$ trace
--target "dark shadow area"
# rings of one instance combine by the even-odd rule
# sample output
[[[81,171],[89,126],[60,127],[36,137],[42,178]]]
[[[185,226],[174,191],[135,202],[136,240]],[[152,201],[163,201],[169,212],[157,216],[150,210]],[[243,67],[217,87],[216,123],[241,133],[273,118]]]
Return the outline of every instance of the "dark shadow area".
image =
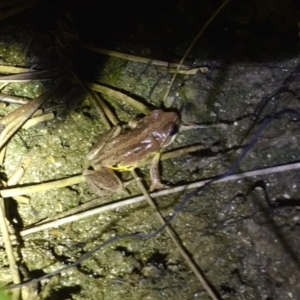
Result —
[[[201,1],[197,0],[177,1],[169,0],[157,1],[149,0],[143,1],[132,0],[128,1],[81,1],[76,4],[65,1],[65,9],[74,15],[74,23],[79,34],[81,41],[92,43],[104,47],[119,49],[133,53],[147,56],[146,50],[149,56],[162,59],[170,59],[177,56],[181,56],[201,28],[223,2],[221,1]],[[235,61],[250,61],[257,62],[297,56],[299,45],[298,26],[300,3],[296,1],[263,1],[254,0],[246,2],[236,1],[230,1],[220,14],[215,18],[199,41],[189,57],[193,61],[200,59]]]
[[[31,24],[41,32],[53,32],[61,25],[68,29],[72,29],[77,34],[80,41],[107,48],[147,57],[175,61],[182,56],[198,32],[223,2],[218,0],[209,1],[189,0],[184,1],[180,0],[146,0],[141,2],[137,0],[121,1],[66,1],[39,1],[31,8],[18,15],[7,20],[6,23]],[[252,0],[247,2],[239,1],[230,1],[208,27],[188,56],[188,61],[194,65],[224,61],[228,63],[237,62],[251,62],[255,63],[279,60],[298,56],[299,38],[297,23],[299,19],[300,3],[296,1],[266,1]],[[86,75],[99,68],[106,58],[81,49],[77,48],[71,55],[76,70]]]
[[[51,295],[48,295],[50,296],[44,299],[49,300],[54,300],[59,299],[63,300],[72,299],[72,295],[75,294],[79,294],[82,289],[79,285],[75,285],[75,286],[64,287],[51,292]]]

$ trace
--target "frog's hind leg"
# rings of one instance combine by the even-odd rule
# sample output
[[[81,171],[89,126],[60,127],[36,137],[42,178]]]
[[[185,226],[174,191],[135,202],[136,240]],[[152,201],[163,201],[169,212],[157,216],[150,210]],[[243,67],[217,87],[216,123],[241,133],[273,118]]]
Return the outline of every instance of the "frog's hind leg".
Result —
[[[118,177],[113,171],[108,169],[108,168],[103,167],[98,170],[85,170],[83,173],[84,178],[85,176],[86,181],[90,187],[96,194],[101,196],[113,193],[122,191],[124,189],[123,185],[121,181]]]

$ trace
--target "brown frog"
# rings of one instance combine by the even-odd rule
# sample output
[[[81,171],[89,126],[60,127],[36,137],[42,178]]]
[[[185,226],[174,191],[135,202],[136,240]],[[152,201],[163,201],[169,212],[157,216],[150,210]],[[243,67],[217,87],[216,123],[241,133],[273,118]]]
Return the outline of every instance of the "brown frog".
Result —
[[[100,138],[100,140],[93,146],[91,151],[87,155],[87,159],[90,160],[93,170],[85,170],[83,173],[88,183],[95,193],[102,195],[109,192],[121,191],[123,187],[122,183],[112,170],[124,171],[128,171],[136,168],[138,164],[147,159],[152,158],[150,173],[152,182],[150,190],[160,189],[164,187],[160,179],[160,174],[158,169],[158,165],[162,149],[170,144],[174,139],[180,124],[180,119],[178,114],[174,112],[167,112],[158,109],[153,111],[147,116],[138,121],[134,128],[126,130],[121,133],[122,129],[120,125],[116,125]]]

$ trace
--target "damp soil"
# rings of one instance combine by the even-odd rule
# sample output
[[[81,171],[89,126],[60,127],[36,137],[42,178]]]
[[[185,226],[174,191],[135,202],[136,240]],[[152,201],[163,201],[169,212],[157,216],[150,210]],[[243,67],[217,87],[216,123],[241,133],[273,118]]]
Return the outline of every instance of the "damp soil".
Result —
[[[297,23],[299,19],[299,7],[295,1],[285,1],[285,7],[270,1],[250,1],[246,4],[238,4],[233,1],[227,5],[193,49],[188,58],[194,65],[207,67],[204,73],[200,71],[193,75],[178,75],[167,99],[163,99],[172,77],[167,69],[116,58],[107,58],[80,48],[76,43],[70,56],[74,61],[74,68],[80,75],[127,93],[152,108],[162,107],[180,112],[183,125],[201,125],[201,127],[179,132],[174,142],[167,150],[180,148],[190,145],[203,145],[203,150],[161,162],[162,180],[172,187],[225,174],[250,142],[251,149],[233,172],[240,173],[252,170],[291,163],[299,160],[300,128],[297,116],[290,111],[273,120],[252,144],[252,139],[266,118],[279,111],[288,109],[299,110],[299,55]],[[300,179],[298,170],[275,173],[271,170],[264,175],[242,178],[227,182],[214,182],[191,197],[177,214],[171,224],[182,244],[213,289],[218,299],[250,299],[279,300],[298,299],[300,292],[300,209],[299,191]],[[127,237],[106,245],[75,268],[62,272],[52,286],[44,279],[35,289],[40,292],[48,283],[52,288],[45,299],[135,299],[140,300],[153,299],[211,299],[199,281],[187,265],[167,234],[163,233],[148,239]],[[33,158],[19,185],[25,185],[59,179],[81,174],[88,166],[86,155],[93,144],[105,130],[93,104],[81,88],[71,81],[67,90],[51,103],[56,113],[55,119],[26,130],[20,130],[8,144],[2,172],[8,178],[26,157]],[[117,209],[27,236],[14,247],[18,262],[27,270],[30,278],[36,278],[73,262],[111,237],[131,233],[151,233],[161,226],[154,212],[145,201],[135,205]],[[135,21],[136,26],[131,28],[132,37],[124,28],[122,37],[114,46],[108,38],[101,44],[96,37],[95,42],[102,46],[112,46],[117,50],[160,59],[183,54],[197,32],[221,3],[214,1],[200,13],[196,1],[175,1],[176,5],[166,2],[161,12],[140,7],[136,14],[129,14],[131,22]],[[18,231],[97,198],[85,183],[68,187],[31,194],[29,203],[18,203],[11,199],[6,201],[11,228]],[[20,56],[27,42],[8,26],[5,35],[0,36],[0,53],[14,53],[15,60],[9,55],[2,54],[3,61],[15,65],[30,63],[30,59]],[[41,82],[6,85],[2,92],[30,98],[35,97],[48,86]],[[140,116],[140,112],[112,97],[102,96],[123,124]],[[166,196],[155,199],[160,212],[167,217],[182,199],[186,199],[186,192]],[[7,284],[12,282],[5,252],[1,245],[0,256],[0,281]],[[100,198],[98,203],[99,207],[114,200],[141,194],[133,183],[128,189],[128,194],[117,194]],[[85,35],[79,19],[75,19],[74,23],[80,39],[90,40],[92,31]],[[149,187],[149,167],[136,170],[144,184]],[[1,117],[18,106],[10,104],[0,108]],[[114,7],[114,18],[122,11],[121,7]],[[108,31],[102,37],[112,36],[114,32]],[[51,42],[51,38],[34,49]],[[150,15],[145,19],[146,9]],[[119,28],[116,20],[115,31]]]

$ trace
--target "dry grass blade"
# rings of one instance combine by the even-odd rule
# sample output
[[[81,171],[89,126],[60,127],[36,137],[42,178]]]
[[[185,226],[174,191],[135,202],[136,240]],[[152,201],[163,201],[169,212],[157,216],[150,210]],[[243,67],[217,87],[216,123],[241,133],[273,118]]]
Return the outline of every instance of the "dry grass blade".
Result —
[[[20,279],[19,272],[20,269],[16,262],[14,254],[12,249],[12,245],[11,240],[9,236],[8,229],[6,224],[5,211],[9,211],[10,211],[10,206],[11,202],[6,200],[5,205],[5,210],[4,209],[4,200],[0,199],[0,225],[2,233],[6,251],[9,262],[11,274],[12,274],[13,282],[20,283]],[[20,180],[31,161],[31,158],[26,158],[21,164],[15,171],[9,179],[7,183],[3,182],[3,187],[11,184],[17,184]],[[12,294],[12,300],[20,300],[20,294],[21,290],[17,288]],[[28,291],[27,287],[23,289],[22,297]],[[13,198],[16,200],[21,200]],[[27,299],[23,297],[22,298]]]
[[[81,46],[82,47],[89,50],[106,55],[123,59],[136,62],[155,65],[163,67],[174,68],[172,69],[179,67],[183,70],[189,70],[190,66],[183,65],[183,64],[179,65],[179,64],[155,59],[142,57],[120,52],[102,48],[101,47],[97,47],[90,44],[82,43]]]
[[[118,122],[117,118],[115,116],[111,111],[104,101],[101,98],[96,92],[91,90],[91,94],[93,95],[95,101],[95,105],[96,107],[100,106],[105,113],[107,117],[110,121],[113,124],[117,124]]]
[[[0,193],[4,198],[17,196],[34,193],[42,191],[50,190],[51,189],[55,189],[80,183],[85,182],[85,179],[83,175],[77,175],[79,176],[75,176],[65,179],[58,180],[45,183],[37,184],[29,186],[7,189],[1,189]]]
[[[22,129],[27,129],[35,126],[40,123],[48,121],[54,119],[55,116],[54,113],[51,112],[51,113],[44,114],[40,116],[36,117],[33,118],[25,122],[25,123],[22,127]]]
[[[19,104],[22,105],[28,103],[29,100],[15,96],[11,95],[7,95],[2,93],[0,93],[0,101],[7,103]]]
[[[198,73],[200,71],[202,73],[206,73],[208,72],[208,68],[206,67],[196,67],[198,68],[194,68],[187,70],[178,70],[178,71],[175,69],[171,69],[170,68],[169,73],[173,73],[187,75],[194,75]]]
[[[123,101],[137,110],[145,115],[146,115],[150,112],[149,108],[144,105],[138,101],[128,96],[123,93],[102,85],[93,83],[87,83],[88,87],[91,89],[109,96],[116,98],[121,101]]]
[[[29,70],[28,72],[24,73],[2,76],[0,78],[0,82],[6,83],[7,82],[26,82],[34,80],[39,80],[39,81],[43,80],[47,80],[55,78],[62,76],[67,72],[69,71],[70,67],[69,65],[64,66],[66,67],[61,68],[60,66],[45,70]]]
[[[24,174],[25,171],[28,167],[32,160],[32,157],[29,157],[23,161],[22,162],[19,166],[12,174],[8,180],[7,182],[7,186],[9,186],[16,185],[20,180]]]
[[[1,73],[12,74],[17,74],[24,73],[32,71],[31,69],[21,67],[9,66],[4,65],[0,65],[0,73],[3,74]]]
[[[33,113],[53,95],[64,81],[64,79],[62,76],[57,82],[55,86],[45,93],[21,107],[20,107],[13,112],[6,116],[0,120],[0,125],[5,126],[4,130],[0,133],[0,150],[6,143],[23,124],[31,117]]]
[[[3,199],[0,199],[0,226],[3,237],[3,239],[7,256],[9,263],[10,270],[12,277],[14,283],[17,284],[21,282],[15,257],[13,251],[13,249],[8,230],[5,218],[4,208],[4,204]],[[17,297],[20,292],[19,288],[14,295],[15,300],[19,298]]]
[[[6,152],[6,147],[3,147],[0,152],[0,164],[2,167],[4,160],[4,159]]]

